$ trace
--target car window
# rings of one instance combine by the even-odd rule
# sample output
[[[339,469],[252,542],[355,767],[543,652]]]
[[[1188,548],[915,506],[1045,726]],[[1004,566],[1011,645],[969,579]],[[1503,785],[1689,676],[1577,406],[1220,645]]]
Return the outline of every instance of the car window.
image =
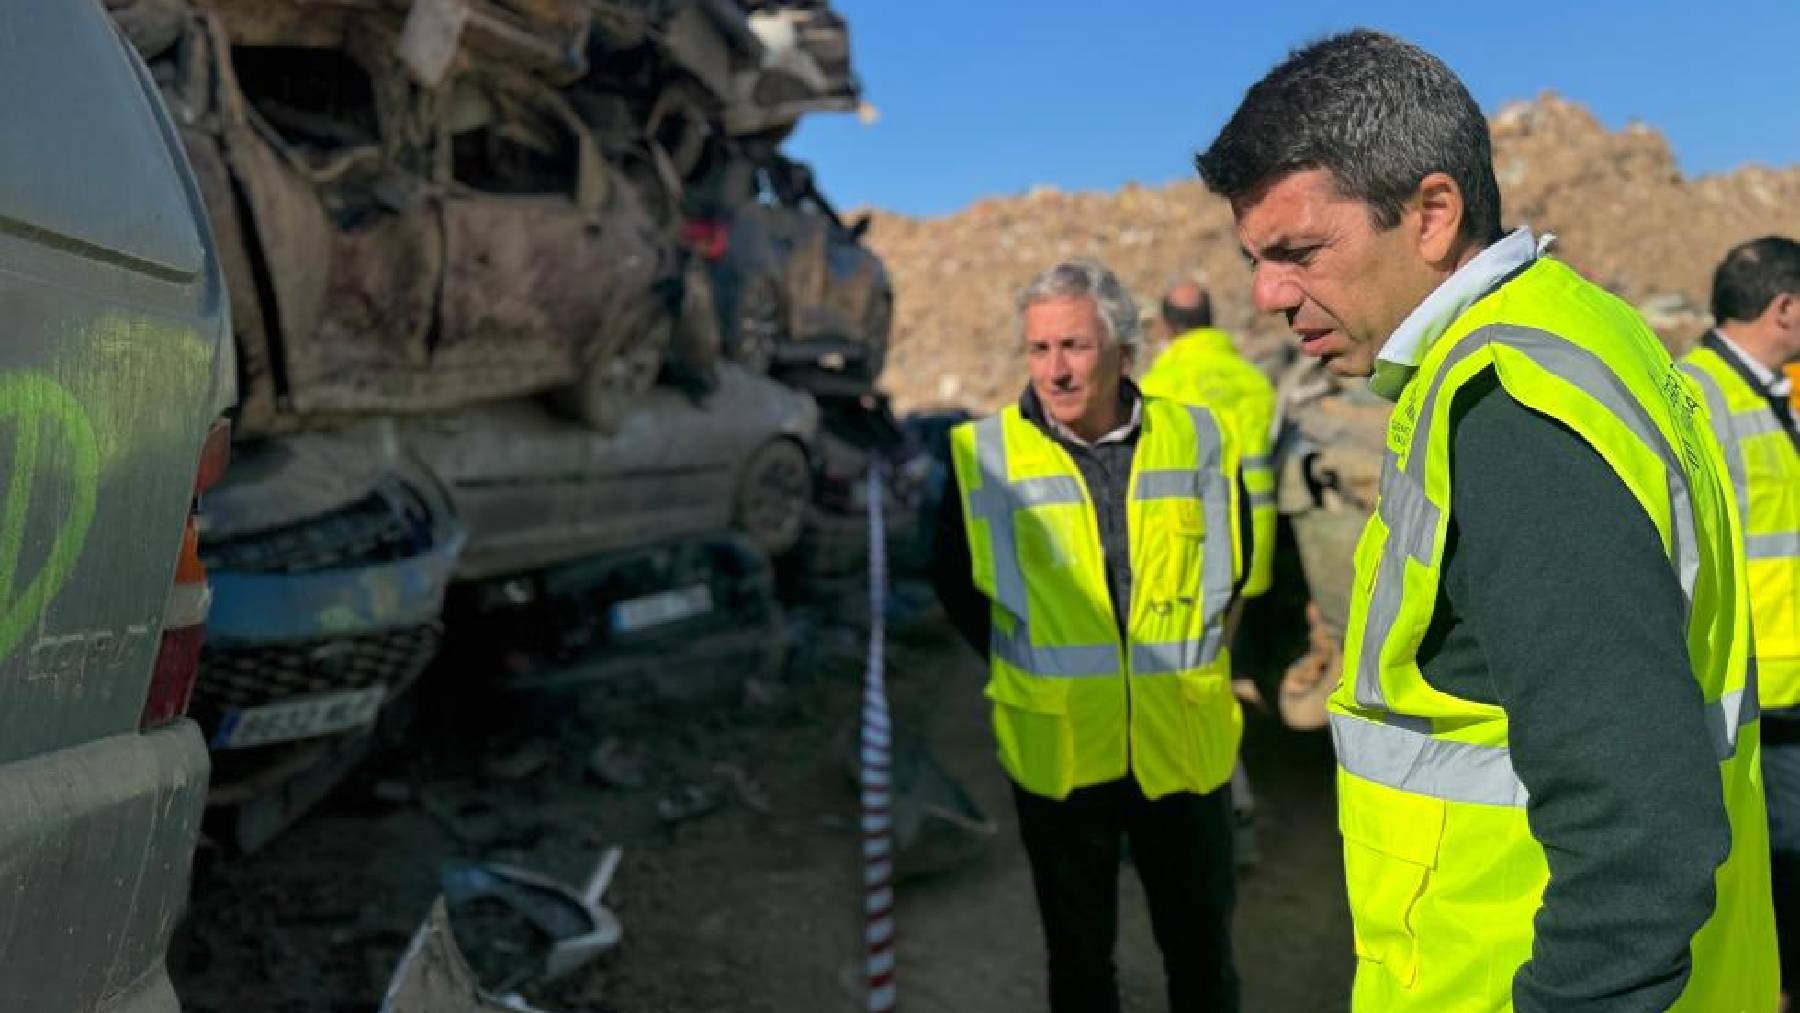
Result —
[[[554,195],[575,198],[579,180],[580,143],[569,124],[547,103],[536,103],[512,90],[495,87],[479,80],[463,79],[455,86],[449,116],[453,180],[477,191],[501,195]]]
[[[290,147],[307,156],[327,156],[347,150],[380,143],[379,120],[374,88],[367,72],[356,61],[338,49],[274,46],[239,46],[232,49],[232,62],[243,96],[261,117]]]

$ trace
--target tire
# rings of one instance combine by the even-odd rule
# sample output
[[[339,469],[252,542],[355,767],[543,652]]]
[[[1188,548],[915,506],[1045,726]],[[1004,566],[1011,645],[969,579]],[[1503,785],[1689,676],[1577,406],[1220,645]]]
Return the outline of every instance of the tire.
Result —
[[[793,440],[782,437],[767,442],[752,455],[740,475],[734,509],[734,525],[770,557],[783,555],[795,547],[802,534],[813,490],[811,466],[803,449]]]

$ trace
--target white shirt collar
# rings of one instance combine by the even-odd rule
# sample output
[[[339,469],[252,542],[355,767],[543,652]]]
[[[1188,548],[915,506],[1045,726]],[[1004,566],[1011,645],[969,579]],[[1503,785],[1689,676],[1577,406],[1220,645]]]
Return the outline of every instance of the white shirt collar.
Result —
[[[1528,228],[1520,228],[1492,244],[1446,279],[1415,308],[1386,341],[1378,355],[1369,387],[1388,400],[1396,401],[1428,350],[1460,315],[1506,277],[1541,256],[1555,237],[1547,233],[1539,241]]]
[[[1763,392],[1779,397],[1790,395],[1792,383],[1785,373],[1776,373],[1747,352],[1720,329],[1714,328],[1713,333],[1759,381]]]
[[[1130,438],[1141,426],[1143,397],[1140,395],[1132,398],[1130,411],[1128,417],[1124,423],[1091,442],[1081,437],[1046,412],[1045,417],[1053,434],[1059,438],[1088,449],[1106,444],[1122,442]]]

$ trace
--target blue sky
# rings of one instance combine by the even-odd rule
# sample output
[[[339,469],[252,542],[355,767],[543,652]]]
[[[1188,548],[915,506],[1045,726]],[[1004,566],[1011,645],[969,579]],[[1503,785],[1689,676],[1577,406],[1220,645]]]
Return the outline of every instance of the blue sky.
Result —
[[[873,127],[841,114],[815,116],[800,126],[789,152],[813,163],[826,190],[841,207],[869,205],[916,214],[947,214],[982,196],[1019,192],[1041,182],[1067,189],[1113,189],[1129,181],[1158,184],[1190,174],[1191,155],[1217,132],[1247,87],[1295,45],[1342,28],[1365,25],[1402,34],[1447,60],[1487,111],[1549,89],[1586,105],[1610,128],[1641,119],[1668,135],[1684,171],[1695,175],[1753,163],[1800,164],[1800,1],[1730,0],[1723,4],[1641,2],[1440,4],[1323,2],[1219,3],[1173,0],[834,0],[851,24],[854,57],[868,97],[882,115]]]

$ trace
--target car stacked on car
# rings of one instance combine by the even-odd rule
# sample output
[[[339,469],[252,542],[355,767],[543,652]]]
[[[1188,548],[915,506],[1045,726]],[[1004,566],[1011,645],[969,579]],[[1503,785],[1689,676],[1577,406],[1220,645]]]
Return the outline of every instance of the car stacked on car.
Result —
[[[447,641],[479,628],[479,649],[457,654],[517,688],[649,672],[666,682],[710,668],[746,675],[779,663],[783,637],[776,576],[819,569],[780,560],[833,557],[817,577],[844,579],[857,568],[856,498],[869,457],[895,445],[864,440],[858,415],[893,424],[871,392],[885,353],[893,297],[882,265],[782,145],[803,114],[862,109],[844,21],[821,0],[472,0],[323,5],[302,0],[107,0],[115,21],[147,63],[203,197],[228,290],[238,386],[233,467],[203,503],[197,548],[213,579],[214,606],[191,708],[215,756],[210,824],[219,840],[250,851],[273,837],[356,763]],[[895,468],[896,523],[905,524],[908,473]]]

